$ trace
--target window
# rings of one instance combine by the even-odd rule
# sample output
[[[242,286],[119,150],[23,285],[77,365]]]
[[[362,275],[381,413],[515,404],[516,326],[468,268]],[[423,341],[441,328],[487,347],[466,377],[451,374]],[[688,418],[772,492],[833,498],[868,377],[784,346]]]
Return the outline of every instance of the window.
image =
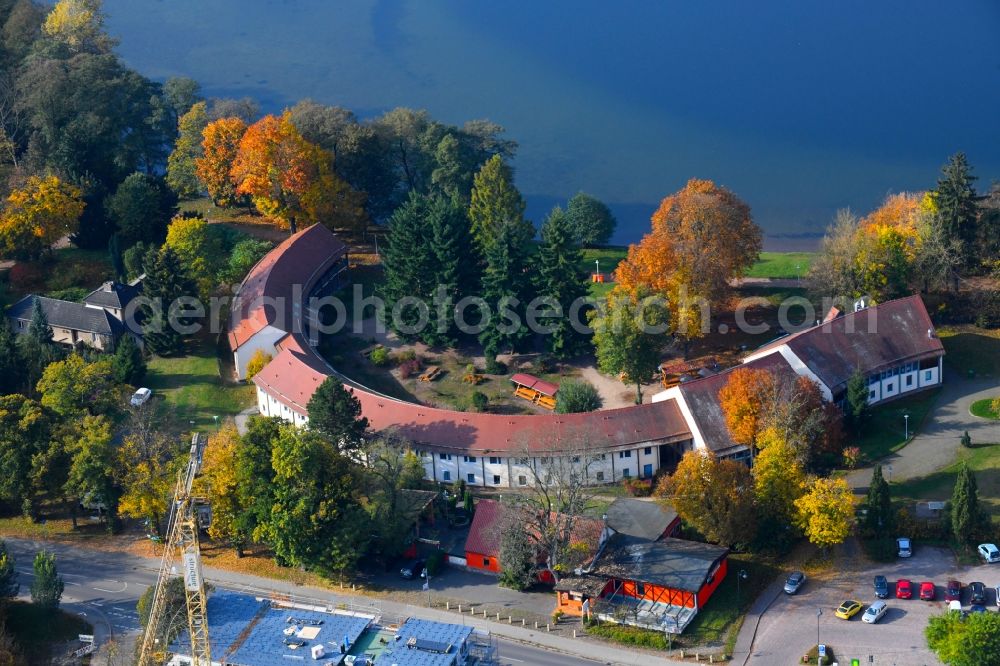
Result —
[[[925,381],[931,381],[933,372],[934,371],[928,370],[926,371],[925,372]]]
[[[871,390],[868,397],[869,401],[874,400],[875,400],[876,395],[876,391],[875,390]]]
[[[889,383],[891,384],[887,384],[886,389],[887,392],[891,392],[895,390],[895,384],[893,383]]]
[[[25,323],[22,319],[18,321],[19,329],[24,329],[25,325]]]
[[[539,460],[540,464],[548,464],[549,462],[549,457],[541,457]]]
[[[905,378],[905,385],[908,387],[912,386],[913,382],[913,378],[912,375],[907,375]]]
[[[640,582],[636,582],[636,595],[642,598],[645,594],[644,583]]]
[[[478,459],[474,456],[463,456],[463,461],[467,463],[476,463]]]
[[[483,561],[483,566],[487,568],[489,568],[491,564],[491,562],[490,558],[484,556]]]
[[[491,456],[489,459],[489,463],[492,464],[501,464],[503,460],[499,457]]]
[[[501,479],[500,475],[493,475],[493,484],[496,485],[500,485],[501,481]]]
[[[529,463],[529,458],[525,457],[520,457],[522,458],[518,458],[517,463],[520,465],[528,465]]]
[[[597,472],[596,473],[596,480],[599,481],[604,481],[604,473],[603,471],[599,471]]]
[[[547,484],[551,484],[552,482],[552,478],[551,474],[546,474],[544,478],[544,483]]]
[[[444,481],[450,481],[451,479],[451,472],[449,471],[444,471],[442,477]]]
[[[475,474],[473,473],[468,473],[467,476],[467,482],[470,483],[475,483]]]
[[[624,469],[623,468],[622,473],[623,478],[630,478],[630,470],[628,469]]]
[[[439,456],[441,460],[443,460],[450,461],[452,457],[451,454],[441,453],[440,452]]]
[[[629,449],[629,451],[623,451],[619,452],[619,458],[622,459],[627,458],[631,458],[632,453]]]
[[[645,455],[651,455],[652,451],[652,448],[650,447],[645,447],[644,452]]]
[[[527,482],[526,480],[526,476],[524,475],[519,475],[518,478],[518,484],[521,486],[525,486]]]
[[[572,456],[571,461],[573,463],[579,463],[580,461],[580,456]]]

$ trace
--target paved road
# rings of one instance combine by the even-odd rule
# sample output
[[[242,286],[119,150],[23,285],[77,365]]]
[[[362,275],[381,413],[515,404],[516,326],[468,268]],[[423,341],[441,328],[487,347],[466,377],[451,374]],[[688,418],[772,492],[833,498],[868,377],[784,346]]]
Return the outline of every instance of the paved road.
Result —
[[[36,552],[44,548],[56,554],[58,570],[66,583],[63,599],[65,608],[85,615],[94,626],[98,641],[102,642],[112,637],[124,643],[135,639],[139,628],[135,605],[144,590],[156,580],[152,561],[126,554],[91,551],[64,544],[6,538],[7,549],[15,559],[23,593],[29,588],[32,575],[30,564]],[[571,666],[618,663],[614,658],[596,661],[575,655],[556,652],[534,645],[498,639],[502,666]],[[259,581],[251,577],[206,569],[206,579],[217,587],[260,594]],[[336,598],[332,594],[324,595],[318,590],[296,590],[294,586],[274,580],[272,590],[278,592],[291,592],[297,602],[313,599],[325,604]],[[405,606],[408,615],[423,615],[441,621],[440,612]],[[598,656],[607,651],[597,646],[593,652]],[[654,658],[647,663],[666,663]],[[452,616],[448,621],[454,622],[459,618]],[[317,597],[307,596],[317,592],[321,594]],[[222,574],[221,579],[212,574]]]

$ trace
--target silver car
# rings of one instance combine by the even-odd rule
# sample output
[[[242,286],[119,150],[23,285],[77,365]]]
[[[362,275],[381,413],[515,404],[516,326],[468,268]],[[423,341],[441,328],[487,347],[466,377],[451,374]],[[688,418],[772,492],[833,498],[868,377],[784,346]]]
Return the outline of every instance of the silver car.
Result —
[[[886,601],[879,600],[872,603],[862,616],[862,620],[864,623],[875,624],[884,616],[888,608]]]
[[[784,586],[784,591],[786,594],[793,595],[799,590],[806,580],[806,576],[803,572],[797,571],[789,575]]]

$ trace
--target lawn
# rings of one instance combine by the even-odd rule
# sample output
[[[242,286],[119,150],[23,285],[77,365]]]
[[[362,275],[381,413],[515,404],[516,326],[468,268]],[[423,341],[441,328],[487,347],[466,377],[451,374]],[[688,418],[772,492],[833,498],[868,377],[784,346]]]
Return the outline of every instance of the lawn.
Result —
[[[214,426],[216,415],[220,421],[227,417],[232,417],[253,404],[253,389],[248,385],[223,381],[220,372],[220,362],[211,339],[194,340],[187,356],[169,358],[155,357],[149,361],[145,385],[154,391],[154,395],[175,410],[178,429],[186,429],[189,424],[201,429]]]
[[[950,500],[959,469],[963,463],[967,464],[975,473],[980,501],[988,508],[995,522],[1000,522],[1000,444],[989,444],[966,449],[960,449],[957,461],[945,468],[926,476],[891,484],[893,498],[898,500],[921,501],[933,500],[944,501]]]
[[[61,644],[72,641],[73,648],[80,647],[77,638],[79,634],[92,634],[93,630],[90,624],[75,615],[59,610],[52,612],[45,611],[34,605],[23,601],[8,601],[5,607],[6,627],[26,658],[29,665],[47,665],[53,663],[53,654],[60,654],[61,650],[54,650]]]
[[[970,407],[970,412],[975,416],[988,419],[996,420],[1000,419],[1000,411],[994,410],[993,403],[999,399],[996,397],[993,398],[987,398],[974,402]]]
[[[944,364],[966,377],[971,376],[996,377],[1000,376],[1000,330],[990,330],[969,326],[961,327],[944,327],[938,330],[938,335],[944,346],[946,353]]]
[[[628,248],[623,246],[609,246],[600,248],[586,248],[581,251],[582,257],[582,268],[589,274],[595,272],[597,267],[594,261],[599,261],[600,265],[600,272],[609,275],[614,271],[619,263],[624,260],[628,252]]]
[[[808,272],[812,262],[818,253],[802,252],[761,252],[759,259],[747,272],[746,277],[761,278],[801,278]]]
[[[877,460],[903,447],[909,441],[904,439],[905,433],[905,422],[904,415],[909,414],[909,434],[911,438],[918,432],[924,420],[936,401],[940,389],[936,389],[893,401],[887,404],[874,407],[869,414],[861,438],[848,436],[848,445],[858,446],[866,458],[872,461]]]

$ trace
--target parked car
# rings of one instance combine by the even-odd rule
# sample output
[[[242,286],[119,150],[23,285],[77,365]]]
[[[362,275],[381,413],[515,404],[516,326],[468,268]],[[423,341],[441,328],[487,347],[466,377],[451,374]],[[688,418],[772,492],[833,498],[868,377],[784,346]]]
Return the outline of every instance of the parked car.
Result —
[[[802,572],[796,571],[789,575],[784,586],[784,591],[786,594],[793,595],[799,590],[806,580],[806,575]]]
[[[949,602],[958,600],[960,602],[962,586],[960,582],[955,580],[952,580],[947,582],[944,599]]]
[[[1000,609],[1000,585],[996,585],[994,589],[995,589],[995,600],[999,611]]]
[[[138,388],[132,396],[129,403],[133,406],[140,406],[146,403],[152,397],[152,391],[148,388]]]
[[[896,539],[897,545],[897,549],[898,557],[907,558],[912,555],[912,547],[911,540],[907,537],[900,537]]]
[[[970,604],[975,605],[981,605],[986,603],[986,592],[985,585],[981,582],[971,582],[968,587],[970,591]]]
[[[995,544],[989,543],[985,543],[978,546],[978,553],[986,563],[991,563],[1000,562],[1000,550]]]
[[[875,624],[886,614],[888,607],[885,601],[878,600],[872,603],[862,616],[862,621],[871,624]]]
[[[888,583],[886,577],[882,575],[879,575],[874,578],[874,591],[876,598],[883,599],[888,597]]]
[[[861,610],[862,606],[861,602],[853,600],[847,600],[842,603],[835,613],[836,617],[841,619],[848,620],[855,615]]]
[[[901,599],[912,599],[912,585],[910,580],[906,579],[899,579],[896,584],[896,598]]]
[[[934,583],[927,581],[920,583],[919,592],[919,599],[927,601],[933,601],[935,597],[935,587]]]
[[[421,559],[417,559],[407,562],[400,570],[401,576],[406,579],[412,579],[420,576],[424,571],[426,562]]]

